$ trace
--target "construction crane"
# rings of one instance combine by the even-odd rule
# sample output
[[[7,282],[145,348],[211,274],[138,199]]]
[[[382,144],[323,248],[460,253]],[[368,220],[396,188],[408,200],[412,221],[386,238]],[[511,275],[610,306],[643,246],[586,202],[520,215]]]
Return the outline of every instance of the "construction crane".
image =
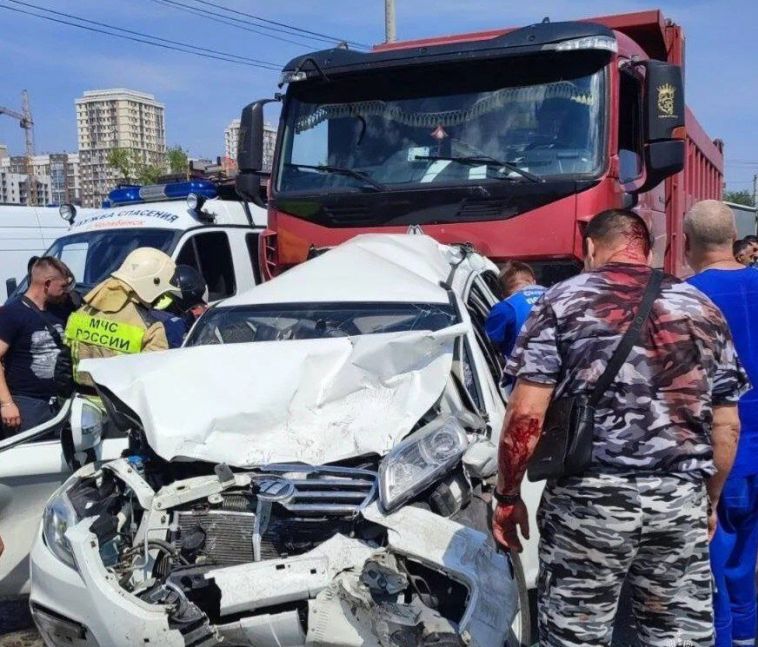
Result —
[[[27,89],[22,91],[22,111],[18,112],[2,106],[0,106],[0,114],[5,114],[13,118],[18,120],[20,127],[24,129],[25,133],[25,170],[27,178],[27,205],[32,206],[36,204],[37,193],[36,179],[34,175],[33,159],[34,153],[34,143],[33,122]]]

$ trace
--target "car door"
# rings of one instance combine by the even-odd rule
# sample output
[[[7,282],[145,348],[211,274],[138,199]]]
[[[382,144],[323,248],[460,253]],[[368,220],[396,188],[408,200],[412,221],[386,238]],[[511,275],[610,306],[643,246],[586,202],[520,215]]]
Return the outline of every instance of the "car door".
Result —
[[[487,284],[485,274],[495,274],[489,270],[484,271],[473,275],[464,294],[467,310],[472,322],[474,336],[484,362],[481,368],[493,397],[505,403],[506,393],[502,385],[502,381],[505,365],[505,359],[502,354],[490,340],[486,333],[485,323],[491,309],[499,301]]]
[[[65,458],[60,438],[55,429],[60,427],[70,413],[70,399],[53,420],[22,433],[0,441],[0,534],[6,547],[0,559],[0,598],[17,596],[28,592],[29,569],[28,556],[41,520],[45,504],[52,493],[68,478],[72,471]],[[95,448],[93,457],[97,462],[116,459],[126,447],[127,441],[124,436],[107,438]]]
[[[471,318],[477,340],[483,351],[482,355],[487,367],[487,372],[497,386],[500,396],[506,400],[504,390],[500,385],[505,360],[500,352],[490,341],[486,334],[484,323],[490,310],[499,300],[492,288],[498,285],[497,275],[489,269],[477,275],[471,282],[467,294],[467,309]],[[537,531],[536,516],[544,487],[544,482],[533,483],[524,478],[522,485],[522,496],[529,512],[529,521],[532,532],[530,540],[523,542],[524,550],[521,557],[527,588],[535,588],[538,571],[538,543],[539,535]]]

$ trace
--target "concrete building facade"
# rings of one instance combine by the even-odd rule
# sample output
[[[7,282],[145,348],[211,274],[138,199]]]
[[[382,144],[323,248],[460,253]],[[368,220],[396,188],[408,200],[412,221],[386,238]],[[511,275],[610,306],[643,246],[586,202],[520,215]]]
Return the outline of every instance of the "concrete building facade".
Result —
[[[26,174],[14,173],[5,165],[0,168],[0,204],[21,205],[27,205],[28,179]],[[52,196],[49,176],[35,176],[36,198],[35,203],[40,206],[44,206],[52,203]]]
[[[263,143],[263,170],[271,173],[276,139],[277,129],[274,125],[267,123],[264,124]],[[240,119],[233,119],[227,127],[224,134],[225,146],[225,156],[235,161],[236,164],[239,137],[240,123]]]
[[[118,174],[107,162],[109,151],[120,148],[136,151],[138,157],[143,164],[164,166],[166,157],[164,105],[158,102],[153,95],[126,89],[110,89],[84,92],[82,97],[76,100],[76,108],[79,152],[79,170],[82,205],[90,207],[98,207],[118,180]]]
[[[53,204],[58,205],[66,203],[81,204],[81,193],[79,179],[79,155],[74,153],[54,153],[50,154],[36,155],[32,158],[33,171],[36,178],[49,184],[50,198],[45,204]],[[11,173],[26,176],[26,156],[11,156],[0,163],[5,165]]]

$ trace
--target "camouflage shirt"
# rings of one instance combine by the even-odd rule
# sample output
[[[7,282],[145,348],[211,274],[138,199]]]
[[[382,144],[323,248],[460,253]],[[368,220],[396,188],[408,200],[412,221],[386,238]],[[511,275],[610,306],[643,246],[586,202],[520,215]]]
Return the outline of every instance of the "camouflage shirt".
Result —
[[[737,359],[729,329],[720,311],[708,298],[692,286],[666,275],[646,326],[610,388],[601,399],[596,410],[592,472],[714,473],[711,444],[712,406],[736,402],[748,386],[748,378]],[[651,272],[647,266],[611,262],[598,270],[578,275],[551,288],[535,306],[521,332],[506,371],[513,376],[533,382],[556,385],[555,397],[590,392],[636,313]]]

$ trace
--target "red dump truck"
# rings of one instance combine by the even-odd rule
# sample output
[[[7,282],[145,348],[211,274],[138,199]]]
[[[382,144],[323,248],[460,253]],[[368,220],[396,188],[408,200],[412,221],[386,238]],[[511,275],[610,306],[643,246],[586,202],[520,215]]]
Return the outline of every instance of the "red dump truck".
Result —
[[[693,201],[722,196],[723,145],[706,134],[684,102],[684,37],[681,27],[665,19],[658,10],[566,22],[542,22],[531,26],[379,45],[367,53],[338,48],[298,56],[284,67],[281,82],[287,92],[251,104],[242,111],[237,189],[246,198],[260,201],[264,104],[271,101],[283,102],[273,167],[268,186],[268,229],[261,238],[262,273],[268,277],[306,259],[310,254],[364,232],[403,232],[415,226],[445,243],[468,242],[497,262],[516,259],[532,262],[546,285],[576,273],[581,266],[582,227],[594,214],[612,207],[633,207],[647,219],[655,236],[655,265],[680,276],[689,273],[683,255],[682,216]]]

